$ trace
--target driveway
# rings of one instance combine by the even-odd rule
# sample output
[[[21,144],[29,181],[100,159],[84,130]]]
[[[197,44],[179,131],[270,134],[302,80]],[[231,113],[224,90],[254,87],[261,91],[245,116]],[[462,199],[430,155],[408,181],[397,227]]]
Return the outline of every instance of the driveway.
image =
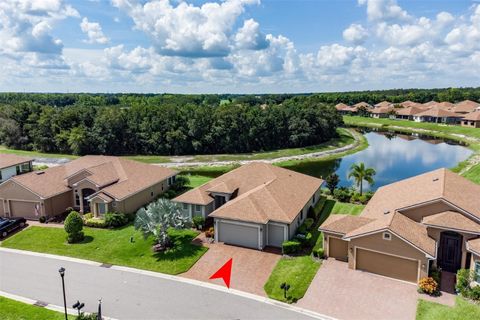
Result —
[[[364,272],[348,269],[347,263],[328,258],[321,266],[304,297],[296,304],[300,307],[310,309],[340,319],[406,319],[411,320],[415,318],[418,299],[423,299],[453,306],[455,296],[446,293],[438,298],[418,294],[416,285],[387,278]]]
[[[233,246],[217,243],[212,244],[204,244],[210,248],[193,267],[187,272],[180,275],[187,278],[224,285],[222,279],[209,280],[209,277],[228,261],[231,258],[233,258],[231,283],[231,288],[266,297],[263,287],[271,273],[281,256],[277,253],[261,251]]]

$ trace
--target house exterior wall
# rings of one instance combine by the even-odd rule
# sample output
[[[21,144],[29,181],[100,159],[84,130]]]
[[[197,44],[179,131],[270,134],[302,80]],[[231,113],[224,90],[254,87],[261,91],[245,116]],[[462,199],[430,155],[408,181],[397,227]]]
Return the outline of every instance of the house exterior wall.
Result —
[[[17,174],[15,165],[14,167],[10,167],[1,169],[1,177],[0,182],[5,181],[14,176]]]
[[[134,213],[140,208],[151,202],[168,189],[167,179],[161,182],[120,201],[116,201],[116,206],[114,210],[118,212],[129,213]]]
[[[463,127],[480,128],[480,121],[463,120],[461,122],[461,126]]]
[[[466,264],[466,258],[467,254],[466,243],[467,241],[478,237],[478,235],[476,235],[454,231],[462,235],[462,254],[461,267],[464,268]],[[447,231],[447,230],[435,228],[433,227],[428,227],[427,232],[428,230],[428,235],[435,240],[439,245],[440,241],[440,237],[442,232]],[[436,261],[435,259],[434,264],[436,267]]]
[[[108,212],[115,211],[111,203],[105,203],[102,199],[96,198],[94,199],[92,199],[90,203],[91,203],[90,208],[91,208],[91,212],[95,217],[99,217],[101,215],[98,211],[98,206],[96,206],[100,203],[102,203],[106,205],[106,212]]]
[[[9,180],[0,185],[0,198],[6,199],[19,200],[40,201],[40,197],[12,180]]]
[[[424,277],[428,275],[428,260],[425,255],[425,254],[391,233],[391,240],[383,240],[383,232],[349,240],[348,259],[349,268],[354,269],[355,267],[355,247],[368,249],[401,257],[404,257],[421,261],[420,262],[420,278]]]
[[[44,211],[45,209],[44,215],[48,217],[52,217],[61,214],[65,212],[68,207],[73,207],[73,201],[72,190],[67,192],[63,193],[48,199],[44,200]]]
[[[401,210],[400,212],[411,219],[417,222],[421,222],[422,218],[428,216],[442,212],[452,210],[456,211],[453,207],[444,202],[439,200],[439,201],[421,206],[420,206],[406,210]]]
[[[313,207],[312,208],[316,205],[320,198],[321,193],[321,189],[319,188],[311,197],[309,200],[305,205],[301,211],[289,226],[289,239],[293,238],[295,236],[297,228],[302,224],[307,217],[310,207]]]

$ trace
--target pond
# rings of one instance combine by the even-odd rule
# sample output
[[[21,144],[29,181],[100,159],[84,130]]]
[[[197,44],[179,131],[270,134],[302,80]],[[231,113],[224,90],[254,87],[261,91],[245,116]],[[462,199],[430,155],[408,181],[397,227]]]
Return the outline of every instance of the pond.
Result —
[[[363,162],[368,167],[376,169],[375,184],[371,186],[364,184],[365,190],[374,190],[384,185],[440,168],[445,167],[450,169],[471,155],[472,151],[466,147],[450,141],[430,137],[372,131],[363,133],[370,145],[367,149],[339,159],[327,161],[310,161],[296,164],[287,168],[317,177],[325,177],[335,171],[340,177],[340,186],[349,187],[353,185],[353,181],[348,179],[348,174],[352,164]]]

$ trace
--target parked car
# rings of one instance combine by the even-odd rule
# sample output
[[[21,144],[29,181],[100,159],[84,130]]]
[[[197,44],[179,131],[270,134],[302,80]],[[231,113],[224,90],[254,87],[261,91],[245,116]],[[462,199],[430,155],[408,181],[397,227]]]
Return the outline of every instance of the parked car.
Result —
[[[26,219],[24,218],[19,217],[10,219],[8,218],[4,218],[0,217],[0,238],[4,238],[10,233],[19,228],[23,228],[26,224]]]

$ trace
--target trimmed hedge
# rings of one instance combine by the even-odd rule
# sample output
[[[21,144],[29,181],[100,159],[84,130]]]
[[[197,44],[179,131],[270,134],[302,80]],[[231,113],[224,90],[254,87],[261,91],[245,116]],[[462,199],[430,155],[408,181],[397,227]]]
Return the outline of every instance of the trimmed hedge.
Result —
[[[201,216],[194,216],[192,219],[192,221],[194,225],[197,229],[200,229],[200,226],[205,226],[205,218],[204,218]]]
[[[300,250],[301,246],[301,244],[299,241],[295,240],[290,240],[292,241],[284,241],[282,244],[282,250],[283,254],[291,254],[296,253]]]
[[[94,218],[90,218],[90,219],[84,221],[85,226],[96,228],[106,228],[107,226],[106,221],[103,219]]]
[[[105,216],[105,223],[107,227],[111,227],[113,228],[120,227],[126,225],[129,221],[129,219],[126,214],[122,213],[106,213]]]

